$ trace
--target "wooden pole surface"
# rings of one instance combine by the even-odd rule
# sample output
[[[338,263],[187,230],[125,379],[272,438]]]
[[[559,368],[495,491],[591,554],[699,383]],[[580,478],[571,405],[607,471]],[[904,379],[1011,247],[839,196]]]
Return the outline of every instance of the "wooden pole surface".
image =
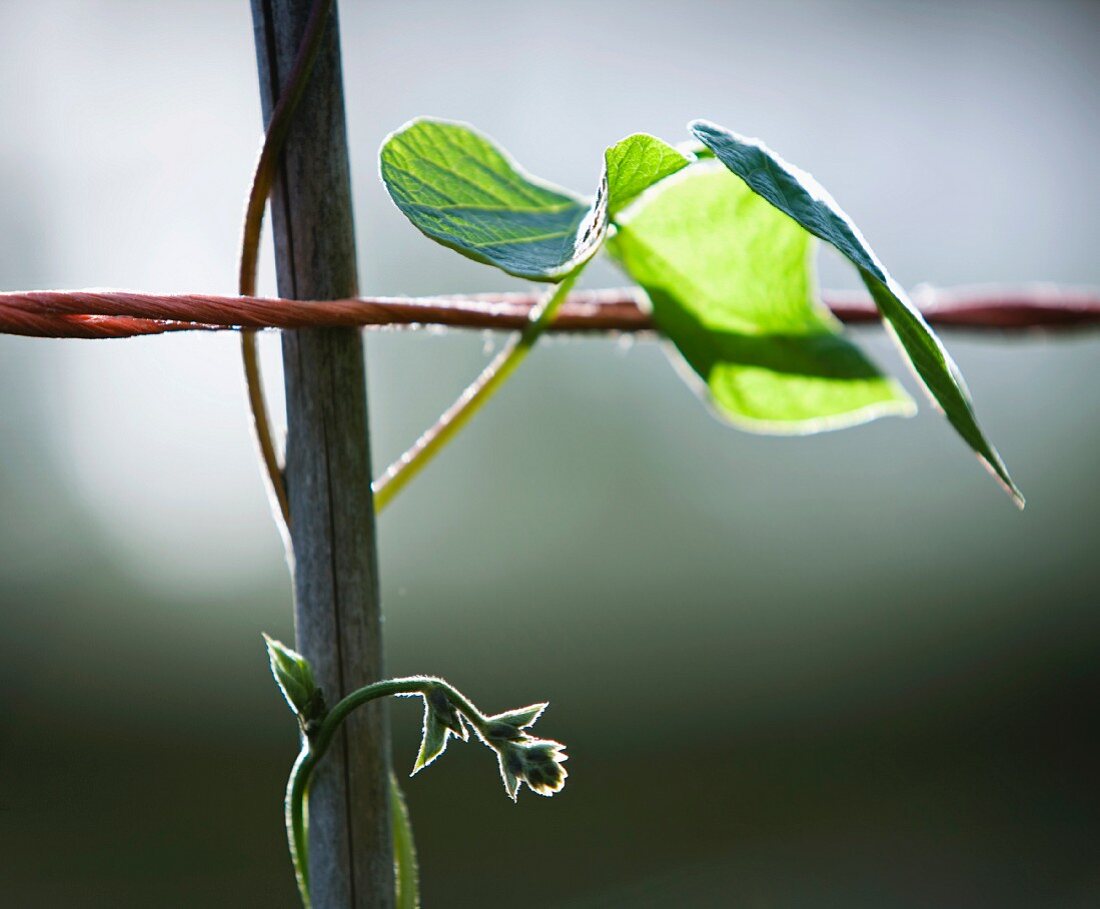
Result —
[[[363,343],[354,327],[284,331],[283,350],[288,419],[286,480],[290,505],[297,647],[310,661],[330,705],[352,690],[382,678],[382,646]],[[334,5],[310,80],[290,129],[271,201],[279,293],[287,298],[325,300],[354,296],[358,291],[337,13]],[[355,712],[315,775],[309,806],[311,887],[314,909],[391,909],[394,902],[394,876],[388,796],[390,752],[388,716],[381,700]],[[269,118],[299,46],[313,0],[251,0],[264,116]]]

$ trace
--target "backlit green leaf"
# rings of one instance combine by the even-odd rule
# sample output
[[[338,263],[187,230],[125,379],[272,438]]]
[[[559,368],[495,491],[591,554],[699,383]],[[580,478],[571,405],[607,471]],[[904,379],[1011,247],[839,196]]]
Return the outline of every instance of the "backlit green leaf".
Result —
[[[549,703],[543,702],[508,711],[487,718],[488,723],[505,723],[519,729],[523,729],[532,725],[541,715],[547,707]]]
[[[758,140],[744,138],[708,121],[696,121],[690,126],[694,135],[755,192],[818,237],[833,245],[854,264],[918,377],[954,427],[1022,508],[1024,500],[997,452],[979,427],[965,383],[951,357],[897,282],[886,271],[851,220],[812,176],[785,162]]]
[[[608,186],[608,216],[613,218],[652,185],[686,167],[693,159],[661,140],[647,134],[635,134],[622,140],[605,151],[605,170]]]
[[[450,733],[449,729],[443,724],[440,718],[425,700],[422,743],[417,756],[412,773],[414,775],[435,760],[445,750]]]
[[[559,281],[593,255],[601,244],[606,226],[605,206],[598,200],[594,205],[582,198],[529,175],[488,138],[466,125],[422,117],[407,124],[386,138],[381,150],[381,176],[395,203],[417,228],[433,239],[477,261],[493,265],[510,274],[538,281]]]
[[[650,135],[635,134],[605,150],[603,175],[593,203],[528,174],[488,138],[465,124],[422,118],[410,122],[387,138],[381,150],[381,177],[395,202],[416,227],[433,239],[470,257],[526,279],[558,282],[589,259],[603,242],[609,218],[621,211],[651,185],[685,167],[692,158]]]
[[[318,690],[308,661],[300,654],[264,633],[264,638],[273,675],[287,703],[298,716],[308,720],[318,708]]]
[[[912,413],[912,402],[896,382],[883,376],[857,348],[840,335],[838,322],[816,300],[811,258],[813,240],[805,230],[757,196],[715,161],[693,165],[689,170],[661,184],[626,213],[609,244],[610,251],[648,295],[657,324],[702,381],[718,414],[737,426],[757,432],[804,433],[852,425],[888,414]]]

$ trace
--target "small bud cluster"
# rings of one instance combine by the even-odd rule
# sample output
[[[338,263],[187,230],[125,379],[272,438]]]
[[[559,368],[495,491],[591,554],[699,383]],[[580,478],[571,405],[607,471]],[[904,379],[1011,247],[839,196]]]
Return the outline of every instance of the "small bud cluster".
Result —
[[[535,793],[549,797],[563,788],[568,773],[563,764],[568,758],[561,743],[525,736],[523,740],[517,741],[503,740],[491,746],[497,750],[501,776],[507,793],[515,802],[520,782],[525,783]]]
[[[478,737],[497,754],[501,778],[507,793],[515,802],[521,782],[540,795],[551,796],[563,788],[567,772],[563,765],[568,758],[561,743],[531,736],[526,730],[539,718],[548,704],[540,703],[489,717],[465,715],[465,719],[474,729]],[[424,738],[414,771],[418,771],[442,752],[451,733],[466,740],[466,731],[463,716],[451,701],[442,686],[430,688],[424,695],[425,707]]]

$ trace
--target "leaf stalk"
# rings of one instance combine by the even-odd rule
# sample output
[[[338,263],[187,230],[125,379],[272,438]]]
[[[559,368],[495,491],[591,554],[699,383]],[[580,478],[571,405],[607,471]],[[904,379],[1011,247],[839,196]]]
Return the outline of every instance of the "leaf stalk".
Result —
[[[492,361],[430,428],[373,483],[375,508],[378,513],[442,450],[513,373],[551,322],[572,288],[580,272],[579,267],[557,284],[530,312],[528,322],[522,330],[514,335]]]

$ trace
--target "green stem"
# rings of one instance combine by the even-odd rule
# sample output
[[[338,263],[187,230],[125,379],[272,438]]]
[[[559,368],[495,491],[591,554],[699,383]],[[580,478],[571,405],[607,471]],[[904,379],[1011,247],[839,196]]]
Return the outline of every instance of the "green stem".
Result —
[[[307,810],[309,782],[315,768],[326,752],[343,722],[353,710],[375,699],[396,695],[424,695],[433,688],[441,688],[445,690],[451,702],[479,732],[484,733],[486,722],[484,715],[459,691],[442,679],[426,676],[415,676],[382,681],[366,686],[345,697],[327,713],[317,733],[305,742],[291,771],[287,786],[285,812],[288,841],[303,906],[310,909]]]
[[[380,512],[413,477],[447,444],[515,370],[530,351],[565,299],[580,273],[580,267],[555,286],[544,301],[532,311],[529,323],[519,332],[512,336],[507,345],[466,389],[451,407],[373,484],[375,509]]]
[[[317,761],[308,743],[303,746],[292,768],[288,782],[285,803],[285,820],[290,851],[300,895],[305,909],[310,909],[311,903],[309,884],[308,837],[305,813],[309,778]]]

